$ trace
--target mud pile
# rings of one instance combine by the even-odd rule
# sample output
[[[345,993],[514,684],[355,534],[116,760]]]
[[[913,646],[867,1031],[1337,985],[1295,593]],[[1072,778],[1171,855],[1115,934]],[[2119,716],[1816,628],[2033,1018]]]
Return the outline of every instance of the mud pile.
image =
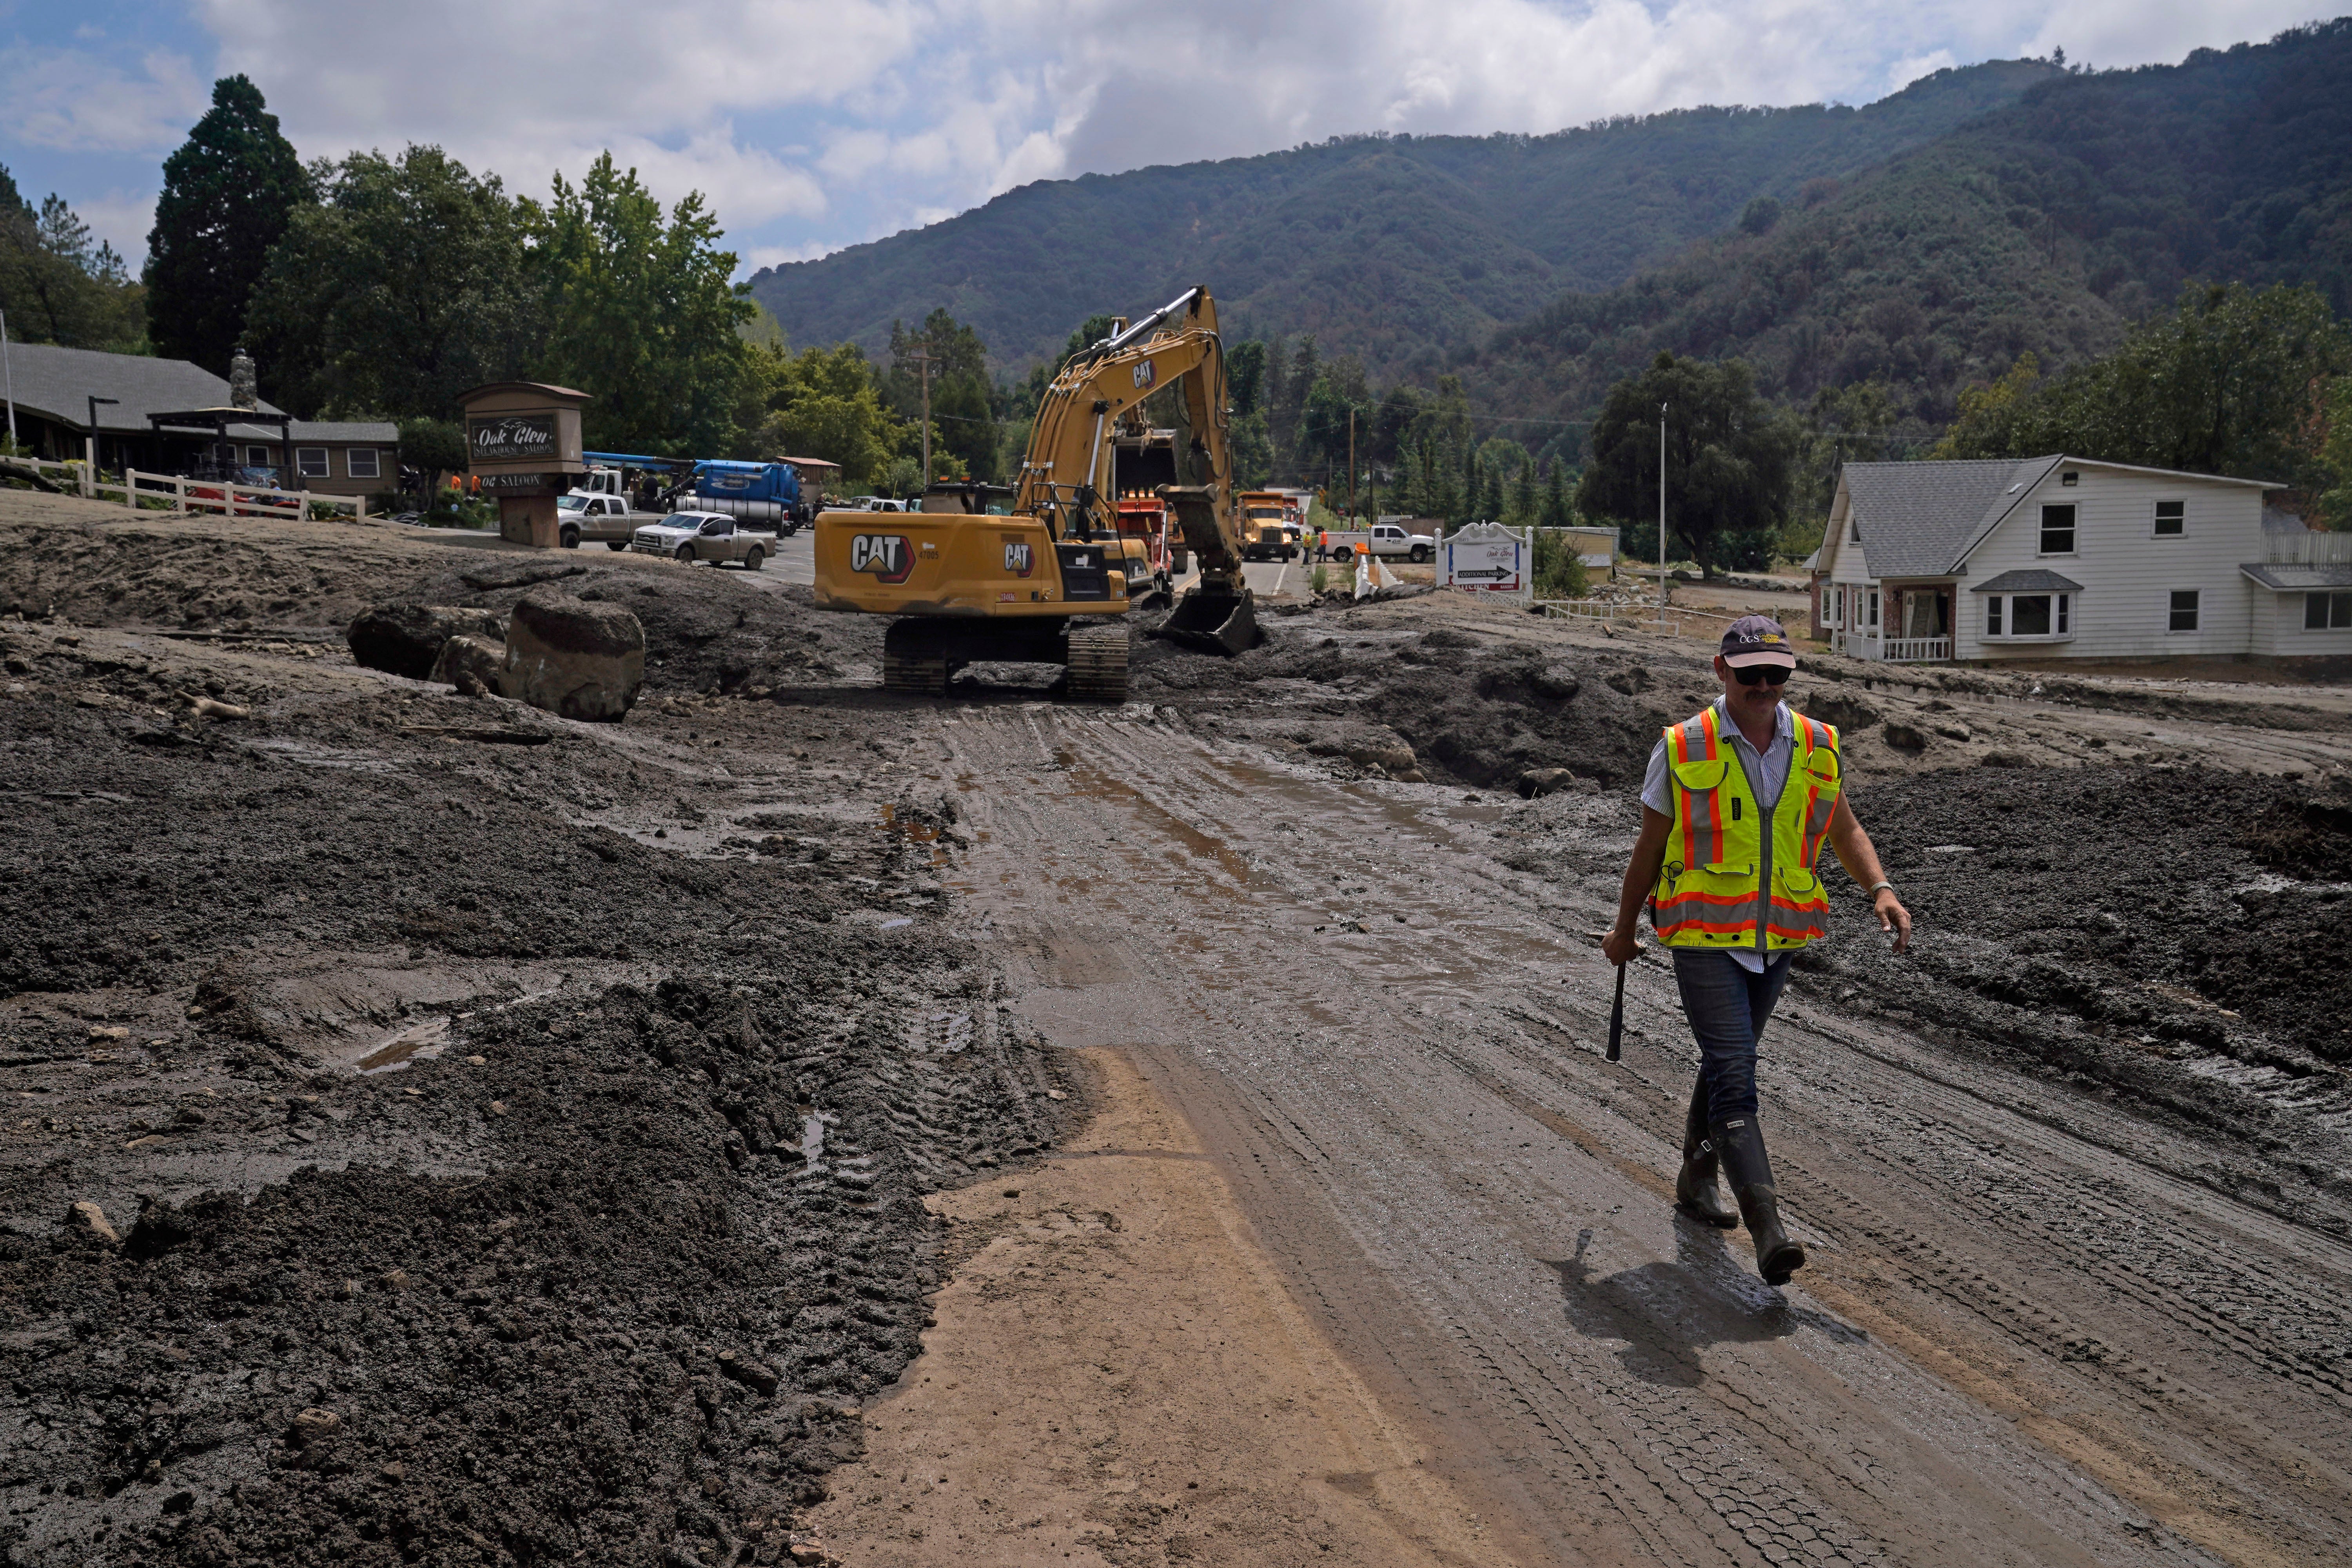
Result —
[[[1704,659],[1680,655],[1543,644],[1441,626],[1423,629],[1402,618],[1407,609],[1379,607],[1268,617],[1266,641],[1243,657],[1223,660],[1146,642],[1137,655],[1130,681],[1137,699],[1215,713],[1241,696],[1279,703],[1284,715],[1381,725],[1407,741],[1431,780],[1508,788],[1526,772],[1560,767],[1612,788],[1636,783],[1661,725],[1688,715],[1715,694]]]
[[[583,599],[619,602],[637,616],[647,635],[647,691],[757,692],[832,682],[856,663],[879,669],[885,617],[816,612],[810,589],[798,584],[753,586],[743,574],[707,567],[649,572],[644,563],[602,560],[590,552],[551,557],[488,556],[457,563],[405,585],[395,596],[415,602],[491,608],[503,613],[532,587],[546,583]]]
[[[677,696],[595,738],[510,706],[435,696],[325,661],[14,623],[0,629],[0,790],[16,810],[0,867],[17,900],[0,942],[0,1082],[19,1110],[0,1140],[0,1561],[21,1563],[780,1562],[791,1517],[858,1440],[834,1407],[887,1384],[914,1352],[940,1238],[919,1195],[1044,1149],[1081,1099],[1044,1054],[1005,1033],[974,955],[946,931],[934,868],[954,841],[937,802],[892,788],[875,731],[777,706]],[[796,761],[730,793],[720,733]],[[424,1044],[392,1071],[347,1070],[385,1035]],[[898,832],[835,808],[862,795],[893,806]],[[188,691],[225,698],[244,718],[200,714]],[[384,999],[384,978],[446,999]],[[73,1207],[99,1204],[112,1240]],[[800,766],[832,770],[794,794]]]
[[[116,1245],[73,1228],[0,1236],[11,1351],[5,1413],[12,1502],[37,1515],[0,1529],[18,1562],[79,1562],[83,1552],[187,1563],[592,1560],[604,1563],[778,1560],[791,1512],[822,1497],[822,1473],[858,1450],[857,1427],[829,1403],[886,1385],[916,1352],[939,1239],[917,1195],[948,1174],[1050,1143],[1044,1057],[1023,1049],[925,1052],[907,1045],[908,1020],[858,976],[932,956],[845,929],[811,944],[790,970],[609,989],[584,1008],[557,1003],[508,1008],[468,1028],[445,1057],[386,1079],[312,1084],[331,1110],[257,1104],[250,1115],[374,1143],[461,1142],[474,1168],[460,1176],[324,1162],[256,1193],[148,1203]],[[83,1186],[71,1157],[11,1181],[9,1213],[64,1212]]]
[[[266,520],[147,520],[87,502],[16,496],[0,532],[0,613],[41,618],[52,614],[84,625],[332,626],[344,624],[386,587],[415,574],[415,543],[383,528],[283,523]],[[54,513],[54,521],[26,521],[26,511]]]

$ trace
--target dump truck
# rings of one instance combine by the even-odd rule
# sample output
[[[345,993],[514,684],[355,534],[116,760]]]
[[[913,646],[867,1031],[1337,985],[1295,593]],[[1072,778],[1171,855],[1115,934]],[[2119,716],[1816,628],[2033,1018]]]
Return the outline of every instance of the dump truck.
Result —
[[[1152,488],[1201,574],[1155,633],[1204,652],[1237,654],[1259,640],[1254,598],[1243,581],[1241,526],[1233,489],[1228,424],[1231,399],[1213,298],[1199,287],[1071,356],[1045,391],[1006,514],[998,516],[961,500],[958,511],[935,510],[927,493],[924,512],[894,517],[826,510],[815,519],[815,604],[822,609],[891,616],[884,641],[884,687],[899,692],[943,694],[956,669],[977,661],[1059,664],[1070,697],[1124,701],[1130,634],[1126,616],[1151,581],[1144,546],[1119,530],[1113,444],[1123,421],[1158,390],[1181,386],[1187,438],[1172,455],[1175,479]]]

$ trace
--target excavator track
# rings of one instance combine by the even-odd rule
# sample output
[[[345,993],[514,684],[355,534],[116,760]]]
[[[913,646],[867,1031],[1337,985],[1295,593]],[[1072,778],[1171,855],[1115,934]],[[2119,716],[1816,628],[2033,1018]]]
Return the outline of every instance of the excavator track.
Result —
[[[886,631],[883,667],[883,683],[885,690],[913,695],[943,696],[946,692],[950,673],[949,658],[940,639],[920,622],[897,621]]]
[[[1074,700],[1121,703],[1127,700],[1130,629],[1123,620],[1103,625],[1073,626],[1067,635],[1066,692]]]

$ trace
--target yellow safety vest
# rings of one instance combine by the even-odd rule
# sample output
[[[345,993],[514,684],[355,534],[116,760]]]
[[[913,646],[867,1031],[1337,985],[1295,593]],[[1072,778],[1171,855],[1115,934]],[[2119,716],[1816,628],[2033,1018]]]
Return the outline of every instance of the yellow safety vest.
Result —
[[[1721,734],[1722,710],[1715,705],[1664,731],[1672,785],[1674,823],[1650,910],[1661,942],[1674,948],[1755,948],[1761,917],[1767,951],[1793,950],[1827,935],[1828,902],[1814,868],[1839,797],[1843,775],[1836,729],[1795,714],[1796,733],[1790,770],[1772,816],[1769,841],[1759,830],[1763,816],[1729,738]],[[1768,914],[1763,895],[1768,868],[1771,885]]]

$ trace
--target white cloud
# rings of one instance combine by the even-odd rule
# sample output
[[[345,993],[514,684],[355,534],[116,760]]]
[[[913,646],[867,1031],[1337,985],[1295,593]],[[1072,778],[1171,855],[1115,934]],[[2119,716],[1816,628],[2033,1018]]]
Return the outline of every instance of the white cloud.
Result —
[[[179,142],[209,103],[209,88],[184,55],[159,50],[146,54],[132,72],[111,60],[79,49],[22,47],[10,49],[0,65],[0,137],[63,152],[141,153],[166,150]]]
[[[87,197],[74,204],[77,214],[97,236],[111,244],[135,272],[142,264],[146,251],[148,236],[153,226],[156,191],[129,192],[115,190],[95,197]]]
[[[252,74],[306,156],[428,141],[534,195],[556,168],[576,175],[601,149],[635,165],[665,201],[701,188],[747,258],[776,258],[892,231],[1037,179],[1257,153],[1356,131],[1431,133],[1545,132],[1605,117],[1705,104],[1867,101],[1947,64],[2066,49],[2105,66],[2165,59],[2292,26],[2309,0],[1187,0],[1140,10],[1131,0],[413,0],[398,6],[299,0],[190,0],[218,46],[217,70]],[[204,100],[199,78],[184,57],[157,54],[129,71],[89,52],[17,50],[0,69],[0,133],[48,146],[163,149],[174,144]]]

